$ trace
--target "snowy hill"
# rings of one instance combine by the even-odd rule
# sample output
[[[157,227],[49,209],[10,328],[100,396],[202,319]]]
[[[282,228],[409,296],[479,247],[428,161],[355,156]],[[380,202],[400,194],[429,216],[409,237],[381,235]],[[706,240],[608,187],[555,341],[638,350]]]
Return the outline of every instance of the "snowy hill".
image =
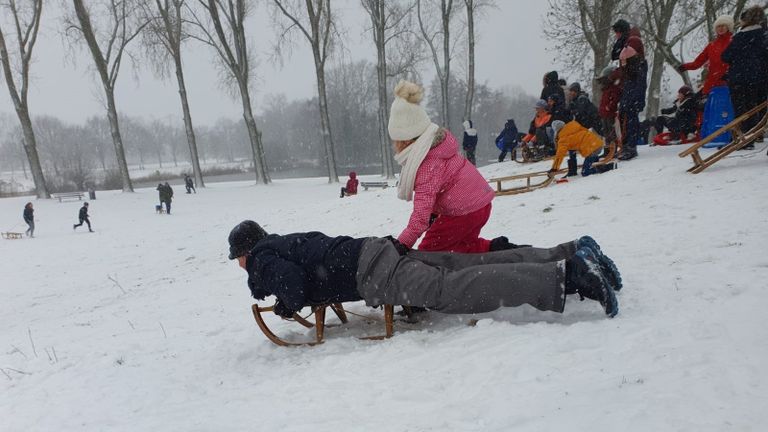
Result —
[[[527,194],[496,198],[484,237],[507,235],[513,242],[549,246],[591,233],[621,268],[624,281],[618,317],[607,320],[597,303],[569,298],[564,314],[542,313],[526,306],[474,317],[431,314],[420,324],[397,323],[395,338],[379,342],[357,340],[352,335],[381,333],[381,326],[355,320],[347,327],[328,329],[326,344],[312,348],[280,348],[267,341],[253,322],[244,272],[226,259],[228,231],[240,220],[252,217],[274,233],[314,230],[358,236],[398,234],[407,222],[411,206],[396,199],[396,189],[361,191],[357,197],[338,199],[338,186],[321,179],[284,180],[267,187],[244,183],[212,184],[192,196],[177,188],[171,216],[154,214],[157,192],[149,188],[133,194],[100,191],[90,209],[95,233],[72,232],[80,202],[36,201],[37,239],[0,240],[0,431],[342,431],[550,431],[759,431],[768,429],[766,410],[768,342],[765,308],[768,281],[768,195],[765,151],[741,152],[696,176],[685,172],[692,162],[676,157],[679,148],[642,148],[640,157],[605,175],[577,179]],[[0,199],[0,231],[22,231],[21,211],[28,198]],[[487,177],[548,168],[507,162],[482,168]],[[296,325],[272,319],[274,330],[295,340],[312,335]],[[380,314],[357,303],[351,310],[370,315]],[[474,327],[466,325],[472,317],[481,321]]]

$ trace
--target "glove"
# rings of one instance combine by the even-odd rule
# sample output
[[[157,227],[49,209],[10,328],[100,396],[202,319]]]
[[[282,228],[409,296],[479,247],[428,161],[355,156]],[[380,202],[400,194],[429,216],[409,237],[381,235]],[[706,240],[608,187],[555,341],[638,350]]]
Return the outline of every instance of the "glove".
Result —
[[[680,73],[682,73],[686,71],[686,69],[683,64],[681,64],[675,67],[675,69]]]
[[[284,306],[282,302],[278,301],[274,304],[273,311],[274,313],[282,318],[287,319],[292,318],[295,312],[290,310],[286,307]]]
[[[411,249],[403,244],[393,237],[391,236],[386,236],[385,238],[390,241],[400,256],[405,256]]]

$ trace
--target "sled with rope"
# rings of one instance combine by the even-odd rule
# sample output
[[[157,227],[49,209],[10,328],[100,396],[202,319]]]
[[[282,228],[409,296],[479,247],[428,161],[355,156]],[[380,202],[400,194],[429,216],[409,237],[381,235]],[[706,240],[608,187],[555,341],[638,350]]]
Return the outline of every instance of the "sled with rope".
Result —
[[[17,232],[4,232],[0,233],[2,236],[2,238],[10,240],[17,239],[21,239],[23,235],[23,233]]]
[[[753,143],[765,133],[768,126],[768,112],[765,113],[755,126],[746,132],[742,132],[741,125],[750,118],[761,111],[768,108],[768,100],[755,107],[746,113],[740,116],[682,152],[678,156],[682,158],[691,156],[695,165],[686,171],[695,174],[699,173],[734,152],[748,145]],[[719,136],[728,132],[731,133],[732,141],[707,157],[702,157],[699,150],[714,140]]]
[[[274,312],[274,306],[262,307],[257,304],[253,304],[252,309],[253,314],[259,328],[270,341],[280,346],[312,346],[324,343],[325,329],[341,326],[349,322],[348,315],[358,316],[368,321],[383,321],[378,317],[360,315],[344,309],[341,303],[334,303],[330,304],[319,304],[306,306],[312,311],[306,317],[302,317],[299,313],[295,313],[289,321],[294,321],[307,329],[315,329],[315,339],[299,342],[288,341],[280,337],[270,329],[265,320],[264,312]],[[384,334],[371,336],[359,337],[363,340],[382,340],[392,337],[394,330],[394,305],[383,305],[384,315]],[[341,324],[326,324],[326,312],[329,308],[335,313]],[[314,314],[314,323],[307,320]]]

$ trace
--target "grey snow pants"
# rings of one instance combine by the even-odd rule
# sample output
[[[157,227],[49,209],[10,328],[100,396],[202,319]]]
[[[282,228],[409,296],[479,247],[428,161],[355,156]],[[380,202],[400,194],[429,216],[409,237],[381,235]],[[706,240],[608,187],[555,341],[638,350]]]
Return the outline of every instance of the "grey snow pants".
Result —
[[[357,290],[368,305],[373,306],[388,304],[424,307],[444,313],[481,313],[493,311],[501,307],[512,307],[527,304],[544,311],[562,312],[565,304],[565,260],[573,256],[576,250],[575,242],[564,243],[549,249],[527,247],[502,251],[474,254],[411,251],[405,256],[400,256],[389,240],[382,238],[372,238],[364,243],[358,261]]]

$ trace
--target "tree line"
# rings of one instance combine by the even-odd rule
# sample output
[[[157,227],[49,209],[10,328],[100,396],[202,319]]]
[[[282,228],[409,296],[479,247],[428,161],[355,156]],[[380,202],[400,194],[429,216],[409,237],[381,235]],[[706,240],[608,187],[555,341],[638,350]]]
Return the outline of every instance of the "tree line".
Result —
[[[183,58],[194,44],[206,46],[226,73],[223,79],[242,104],[242,120],[236,125],[245,130],[245,137],[257,182],[270,183],[270,165],[282,160],[277,156],[302,142],[305,147],[290,155],[315,153],[313,141],[318,135],[323,149],[317,157],[323,161],[330,182],[338,182],[338,166],[355,156],[354,163],[365,163],[374,155],[384,177],[394,177],[391,147],[386,131],[392,82],[402,77],[418,78],[422,65],[431,60],[437,76],[436,120],[458,132],[462,118],[474,118],[481,90],[494,95],[494,91],[476,86],[474,72],[475,19],[494,6],[494,0],[358,0],[370,20],[370,37],[377,54],[375,64],[338,66],[342,45],[342,24],[330,0],[264,0],[277,37],[274,46],[276,58],[283,58],[293,44],[303,43],[311,47],[317,87],[314,113],[306,112],[305,124],[315,125],[311,138],[300,128],[288,131],[298,142],[282,136],[277,144],[271,144],[268,118],[277,107],[260,107],[262,121],[256,116],[251,91],[256,66],[249,43],[248,18],[257,12],[255,1],[235,0],[64,0],[62,22],[47,23],[51,27],[63,28],[68,44],[87,50],[101,85],[106,123],[97,118],[80,125],[57,125],[73,137],[87,134],[111,141],[111,157],[98,153],[100,162],[111,160],[123,192],[134,191],[128,167],[129,159],[142,161],[149,145],[129,137],[143,121],[121,116],[115,92],[118,77],[139,51],[148,57],[156,75],[176,82],[184,127],[154,125],[145,129],[166,135],[162,151],[156,146],[150,153],[178,155],[180,136],[185,142],[185,156],[189,159],[198,187],[204,187],[200,161],[200,129],[193,122],[186,87]],[[34,107],[29,106],[28,98],[35,45],[47,5],[43,0],[1,0],[0,5],[0,62],[19,125],[17,137],[33,178],[38,198],[50,197],[46,174],[62,179],[59,166],[75,164],[75,160],[59,157],[64,146],[68,155],[80,155],[90,144],[71,139],[43,143],[42,132],[56,122],[48,118],[33,119]],[[331,87],[347,85],[347,80],[335,84],[328,69],[337,67],[337,74],[354,73],[355,67],[371,70],[364,74],[367,81],[374,75],[376,84],[364,90],[377,89],[366,101],[352,100],[357,96]],[[358,122],[347,129],[342,123],[350,118],[332,115],[343,108],[340,100],[360,104],[374,100],[374,105],[357,109],[359,116],[374,114],[365,124],[375,132],[357,131],[354,137],[348,129],[361,129]],[[466,66],[460,75],[450,66],[456,62]],[[293,103],[284,104],[278,108],[291,111]],[[374,150],[359,143],[377,143]],[[101,130],[89,130],[99,122]],[[146,142],[156,142],[161,138],[153,137]],[[18,146],[3,150],[12,153]]]

